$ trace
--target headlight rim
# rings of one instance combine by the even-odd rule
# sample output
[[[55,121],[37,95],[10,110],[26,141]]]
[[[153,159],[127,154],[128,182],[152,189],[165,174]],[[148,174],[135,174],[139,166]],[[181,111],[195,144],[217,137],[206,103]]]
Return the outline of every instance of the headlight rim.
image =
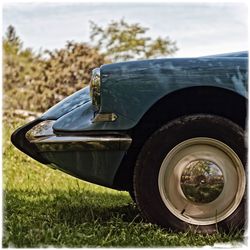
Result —
[[[92,74],[90,84],[90,96],[92,101],[92,105],[97,109],[101,108],[100,107],[101,101],[101,81],[100,72],[100,68],[96,68],[92,70]]]

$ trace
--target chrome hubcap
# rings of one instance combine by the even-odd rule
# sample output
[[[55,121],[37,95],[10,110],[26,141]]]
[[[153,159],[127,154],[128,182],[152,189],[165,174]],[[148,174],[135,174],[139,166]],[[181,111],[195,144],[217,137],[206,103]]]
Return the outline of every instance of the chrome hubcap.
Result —
[[[225,144],[215,139],[203,137],[198,137],[184,141],[173,148],[166,156],[161,165],[158,178],[158,185],[161,197],[167,208],[177,217],[183,221],[196,225],[208,225],[216,223],[223,220],[233,213],[240,203],[244,194],[245,188],[245,174],[243,166],[237,154],[229,147]]]
[[[214,163],[210,161],[204,160],[196,160],[191,162],[186,166],[185,166],[181,176],[181,187],[182,191],[187,199],[192,202],[201,203],[207,203],[211,202],[217,198],[221,193],[223,189],[224,185],[224,179],[223,174],[219,167]]]

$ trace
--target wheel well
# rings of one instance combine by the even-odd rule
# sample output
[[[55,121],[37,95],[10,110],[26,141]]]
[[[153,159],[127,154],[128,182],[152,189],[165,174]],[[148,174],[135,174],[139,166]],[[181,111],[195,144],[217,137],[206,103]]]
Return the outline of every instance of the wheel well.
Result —
[[[247,100],[242,96],[230,90],[216,87],[191,87],[176,91],[165,96],[155,103],[144,115],[136,126],[129,131],[133,141],[117,172],[114,182],[114,187],[118,189],[131,190],[132,186],[133,170],[137,156],[146,140],[151,134],[169,121],[181,116],[202,113],[218,115],[229,119],[240,126],[245,129],[246,125],[247,105]]]

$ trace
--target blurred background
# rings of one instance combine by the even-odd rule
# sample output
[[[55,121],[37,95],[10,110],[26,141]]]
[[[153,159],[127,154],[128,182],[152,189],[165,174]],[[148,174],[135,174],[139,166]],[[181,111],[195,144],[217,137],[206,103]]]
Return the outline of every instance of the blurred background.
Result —
[[[43,112],[56,103],[89,83],[91,70],[105,63],[142,59],[169,57],[193,57],[205,55],[247,50],[247,6],[243,3],[155,3],[69,3],[43,3],[6,3],[3,8],[3,69],[4,99],[3,103],[4,113],[10,115],[13,110],[21,114],[22,110],[34,112]]]

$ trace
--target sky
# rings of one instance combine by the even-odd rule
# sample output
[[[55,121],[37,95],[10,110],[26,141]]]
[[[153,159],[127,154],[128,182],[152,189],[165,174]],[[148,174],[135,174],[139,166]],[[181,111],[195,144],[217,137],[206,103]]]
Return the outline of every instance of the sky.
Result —
[[[3,7],[3,20],[2,31],[4,34],[8,25],[14,25],[23,42],[25,47],[30,47],[38,51],[41,49],[58,49],[64,47],[67,41],[89,42],[89,21],[91,20],[100,25],[106,26],[112,20],[119,20],[123,18],[130,23],[138,22],[143,26],[149,28],[148,35],[153,38],[159,37],[168,37],[176,42],[179,50],[173,57],[189,57],[248,50],[247,33],[247,5],[243,3],[201,3],[197,2],[193,3],[149,3],[100,3],[96,2],[90,3],[39,3],[5,3]]]

